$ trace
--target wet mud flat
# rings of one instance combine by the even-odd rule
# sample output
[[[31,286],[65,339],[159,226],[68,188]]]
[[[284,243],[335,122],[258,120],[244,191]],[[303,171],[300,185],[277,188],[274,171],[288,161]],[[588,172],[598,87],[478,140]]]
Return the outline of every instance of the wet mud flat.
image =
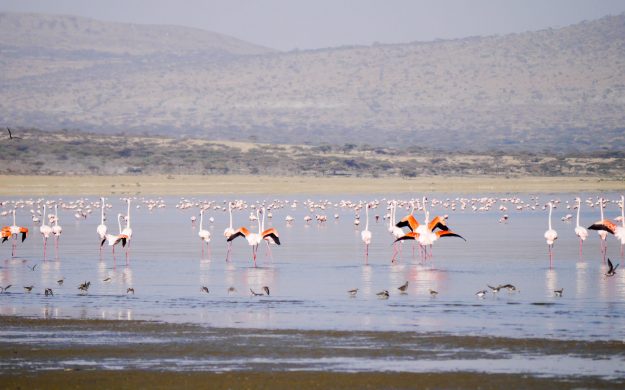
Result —
[[[625,344],[619,340],[597,341],[536,339],[451,335],[440,333],[290,330],[211,328],[195,325],[137,321],[49,319],[0,316],[0,350],[4,358],[0,361],[0,388],[72,388],[161,388],[198,386],[248,388],[405,388],[424,387],[447,388],[623,388],[625,384]]]

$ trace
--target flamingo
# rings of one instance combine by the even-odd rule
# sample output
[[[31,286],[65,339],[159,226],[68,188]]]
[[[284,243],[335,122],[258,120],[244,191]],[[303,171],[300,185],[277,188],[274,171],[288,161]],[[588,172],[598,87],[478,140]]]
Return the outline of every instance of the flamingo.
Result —
[[[52,227],[46,224],[45,220],[46,210],[46,206],[44,203],[43,210],[43,215],[44,217],[41,225],[39,230],[43,237],[44,251],[44,261],[46,258],[47,240],[53,232]]]
[[[107,230],[107,226],[104,223],[105,220],[104,215],[105,202],[105,198],[102,197],[100,198],[101,202],[101,222],[99,226],[98,224],[96,231],[100,238],[100,253],[101,255],[102,247],[106,241]],[[45,213],[45,208],[44,210],[44,215]]]
[[[620,240],[621,246],[621,257],[623,257],[624,251],[623,247],[625,244],[625,196],[621,195],[621,226],[616,226],[615,231],[615,237]]]
[[[55,204],[55,209],[54,226],[52,227],[52,231],[55,237],[55,245],[56,255],[58,258],[58,242],[60,237],[62,233],[62,228],[58,223],[58,204]]]
[[[265,230],[265,208],[262,208],[261,213],[262,213],[261,234],[262,239],[266,241],[267,247],[267,251],[271,259],[272,257],[270,248],[270,244],[275,244],[280,245],[280,242],[277,230],[274,228],[272,228]]]
[[[129,251],[130,247],[130,243],[132,236],[132,230],[130,226],[130,207],[131,199],[127,197],[127,211],[126,222],[126,226],[121,232],[121,234],[126,236],[127,238],[127,242],[128,246],[126,249],[126,261],[128,261]]]
[[[579,251],[580,260],[582,257],[582,251],[583,241],[588,237],[588,233],[587,229],[586,229],[580,225],[580,219],[581,199],[578,197],[576,198],[577,202],[577,215],[576,222],[575,233],[579,238],[580,240]]]
[[[552,212],[553,206],[552,202],[549,202],[549,218],[548,229],[545,233],[544,236],[549,249],[550,264],[550,268],[552,265],[553,256],[552,252],[552,248],[555,241],[558,237],[557,233],[552,227]]]
[[[202,256],[204,256],[204,246],[205,242],[206,244],[209,249],[209,258],[210,256],[210,248],[209,244],[211,237],[211,235],[209,231],[203,228],[203,219],[204,209],[202,208],[200,212],[200,230],[198,231],[198,235],[202,241]]]
[[[604,262],[606,261],[607,245],[605,241],[608,233],[615,235],[616,228],[616,224],[612,221],[604,218],[603,207],[603,198],[600,198],[600,211],[601,219],[589,227],[587,228],[590,230],[596,230],[601,240],[601,248]]]
[[[396,201],[393,201],[391,208],[391,215],[389,219],[389,231],[394,238],[396,239],[403,236],[404,234],[403,230],[399,227],[395,226],[397,203]],[[394,253],[392,259],[392,263],[396,262],[396,258],[399,252],[401,247],[400,246],[398,250],[398,244],[394,243],[393,245],[394,249]]]
[[[259,212],[257,208],[256,213],[256,218],[258,225],[258,233],[251,233],[247,228],[243,227],[238,228],[227,240],[229,242],[240,236],[244,236],[249,244],[252,248],[252,252],[254,265],[256,268],[256,254],[258,246],[262,240],[261,233],[261,222],[258,216]]]
[[[362,240],[365,245],[365,262],[367,265],[368,261],[368,248],[371,242],[372,235],[371,231],[368,230],[369,224],[369,215],[368,211],[369,209],[369,205],[367,202],[366,209],[366,222],[365,229],[361,231],[361,238]]]
[[[232,217],[232,202],[228,202],[229,220],[229,227],[227,227],[224,231],[224,237],[227,239],[235,233],[232,222],[233,222]],[[228,248],[227,251],[226,261],[230,260],[232,246],[232,242],[231,241],[227,241]]]
[[[21,243],[26,239],[28,233],[28,229],[24,227],[16,226],[16,212],[14,208],[13,213],[13,225],[9,226],[2,227],[2,235],[3,239],[2,242],[6,241],[10,236],[12,239],[12,256],[15,256],[16,243],[15,241],[17,238],[18,234],[21,234]]]
[[[450,230],[441,230],[434,232],[429,232],[437,238],[433,239],[428,237],[428,240],[435,241],[442,237],[458,237],[466,241],[466,239],[460,235]],[[396,239],[395,242],[406,240],[419,240],[420,234],[415,232],[409,232],[402,236]]]
[[[122,243],[122,247],[125,247],[127,240],[127,236],[126,236],[122,234],[121,221],[122,214],[118,214],[117,217],[118,224],[118,228],[120,233],[116,235],[112,234],[106,234],[106,240],[108,241],[108,245],[114,247],[112,248],[113,256],[115,255],[115,245],[116,245],[121,242]]]

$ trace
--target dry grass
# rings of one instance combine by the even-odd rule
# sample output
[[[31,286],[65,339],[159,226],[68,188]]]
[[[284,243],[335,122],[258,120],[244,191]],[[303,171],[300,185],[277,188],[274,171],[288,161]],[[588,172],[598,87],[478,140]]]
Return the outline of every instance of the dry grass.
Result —
[[[601,179],[589,177],[566,178],[562,177],[526,177],[522,178],[478,177],[421,177],[412,179],[388,178],[296,177],[280,177],[229,175],[194,176],[190,175],[132,176],[11,176],[1,175],[0,180],[0,195],[6,196],[83,195],[119,195],[124,194],[167,195],[234,194],[331,194],[423,192],[484,193],[519,193],[605,191],[625,191],[625,180]]]

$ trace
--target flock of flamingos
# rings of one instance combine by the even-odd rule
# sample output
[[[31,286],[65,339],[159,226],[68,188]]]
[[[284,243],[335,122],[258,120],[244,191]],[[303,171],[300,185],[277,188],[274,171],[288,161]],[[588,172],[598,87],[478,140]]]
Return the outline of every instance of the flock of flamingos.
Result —
[[[382,219],[388,221],[388,231],[393,241],[392,263],[396,261],[403,241],[413,241],[413,254],[417,243],[422,261],[431,256],[431,248],[439,238],[454,237],[465,239],[447,226],[448,215],[440,215],[430,218],[427,197],[420,200],[388,200],[365,202],[342,201],[337,203],[304,201],[303,205],[311,212],[318,223],[324,223],[328,218],[324,213],[327,208],[348,208],[355,212],[354,226],[360,225],[359,211],[365,210],[365,226],[361,233],[361,238],[364,245],[364,259],[368,263],[368,248],[373,237],[369,227],[369,210],[381,208],[387,210]],[[53,237],[58,257],[58,243],[63,231],[59,221],[58,208],[74,211],[75,218],[85,218],[96,210],[100,211],[100,223],[96,229],[100,251],[107,243],[115,256],[115,247],[121,244],[125,251],[127,262],[133,232],[131,226],[131,198],[126,198],[126,214],[117,213],[117,233],[112,233],[105,223],[105,209],[112,207],[102,198],[92,203],[85,199],[69,202],[21,200],[0,202],[0,217],[12,216],[13,224],[1,227],[2,244],[10,240],[12,244],[12,256],[16,257],[16,249],[19,241],[23,242],[31,231],[26,227],[17,225],[17,209],[30,208],[32,222],[39,225],[39,231],[43,239],[43,255],[45,261],[47,254],[47,240]],[[239,200],[225,202],[221,205],[216,202],[201,202],[182,199],[175,207],[182,210],[196,207],[200,209],[200,222],[198,236],[202,243],[202,253],[206,247],[210,250],[211,233],[204,228],[204,212],[208,210],[229,212],[229,226],[225,228],[223,236],[228,246],[226,260],[230,259],[232,242],[239,237],[245,238],[252,251],[252,259],[256,267],[257,249],[262,242],[266,242],[268,254],[271,255],[270,245],[281,245],[278,230],[273,227],[265,229],[265,218],[273,218],[272,210],[289,207],[296,208],[299,201],[274,201],[270,203],[249,203]],[[551,265],[553,261],[553,247],[558,235],[552,224],[552,211],[561,202],[557,200],[540,205],[535,197],[526,203],[517,198],[486,198],[431,200],[430,207],[437,206],[454,211],[458,208],[462,210],[487,211],[499,204],[499,210],[505,213],[511,206],[520,211],[525,209],[548,208],[548,230],[544,233]],[[574,231],[579,238],[580,257],[583,243],[588,237],[588,230],[596,230],[600,239],[604,262],[607,247],[605,243],[608,235],[614,236],[621,243],[621,258],[625,241],[625,220],[624,209],[625,197],[621,196],[620,202],[615,202],[621,210],[621,215],[613,220],[603,217],[607,201],[602,198],[595,200],[588,198],[584,203],[589,207],[599,207],[600,219],[587,228],[580,225],[580,210],[583,204],[579,196],[574,204],[566,203],[566,208],[577,210],[577,222]],[[257,225],[257,230],[245,227],[233,228],[233,210],[250,210],[249,220]],[[141,201],[149,210],[165,207],[163,199]],[[607,276],[614,276],[616,269],[610,261]],[[398,209],[409,211],[398,221],[396,216]],[[285,223],[294,223],[293,217],[286,215]],[[508,215],[504,214],[498,222],[507,223]],[[313,216],[306,215],[303,222],[311,223]],[[571,220],[573,215],[567,214],[561,220]],[[422,223],[414,212],[423,213]],[[191,221],[194,225],[197,217],[191,216]],[[53,208],[55,214],[45,214]],[[375,214],[376,223],[381,215]],[[334,214],[334,218],[338,220],[340,214]],[[214,219],[210,217],[208,222],[212,223]]]

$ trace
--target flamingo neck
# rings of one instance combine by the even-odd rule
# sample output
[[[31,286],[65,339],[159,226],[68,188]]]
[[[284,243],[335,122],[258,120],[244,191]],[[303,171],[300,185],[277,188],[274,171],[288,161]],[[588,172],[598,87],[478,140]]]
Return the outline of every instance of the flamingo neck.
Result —
[[[232,205],[233,204],[229,203],[229,215],[230,227],[232,230]]]
[[[581,203],[581,199],[578,199],[577,217],[577,227],[580,227],[580,215]]]
[[[121,214],[118,214],[117,218],[118,222],[118,226],[120,234],[121,234],[122,230],[121,225],[121,218],[120,220]]]
[[[14,208],[13,213],[13,225],[16,226],[16,212]]]
[[[551,203],[549,203],[549,230],[552,230],[552,225],[551,221],[552,215],[552,209],[553,207]]]
[[[369,220],[368,212],[369,206],[367,203],[366,208],[366,223],[365,230],[368,230]]]
[[[129,228],[130,228],[130,199],[128,199],[127,202],[127,223],[126,227]]]
[[[625,229],[625,196],[622,196],[621,199],[621,219],[622,225]]]
[[[55,203],[55,226],[58,226],[58,207]]]
[[[46,206],[44,203],[43,210],[43,216],[42,220],[43,222],[41,223],[45,224],[46,214]]]
[[[257,221],[258,225],[259,233],[260,234],[262,233],[262,229],[261,222],[260,218],[259,209],[256,210]]]
[[[101,224],[104,224],[104,198],[101,198]]]
[[[200,230],[203,230],[203,215],[204,209],[201,209],[200,214]]]

